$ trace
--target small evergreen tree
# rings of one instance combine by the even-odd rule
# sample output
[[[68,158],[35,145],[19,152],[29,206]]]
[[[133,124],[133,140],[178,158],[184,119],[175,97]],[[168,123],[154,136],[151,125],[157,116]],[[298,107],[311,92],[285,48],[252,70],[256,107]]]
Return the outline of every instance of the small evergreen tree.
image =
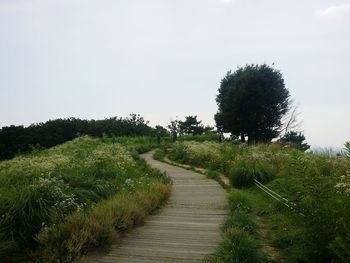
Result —
[[[310,145],[305,142],[305,137],[301,132],[291,131],[287,133],[282,137],[281,137],[279,141],[283,144],[286,145],[290,145],[300,150],[305,151],[309,149],[310,147]]]
[[[185,134],[200,135],[204,133],[206,133],[212,130],[213,128],[209,126],[204,126],[202,125],[202,121],[198,121],[197,118],[197,116],[186,116],[185,119],[185,121],[180,121],[178,122],[179,130],[180,134]]]

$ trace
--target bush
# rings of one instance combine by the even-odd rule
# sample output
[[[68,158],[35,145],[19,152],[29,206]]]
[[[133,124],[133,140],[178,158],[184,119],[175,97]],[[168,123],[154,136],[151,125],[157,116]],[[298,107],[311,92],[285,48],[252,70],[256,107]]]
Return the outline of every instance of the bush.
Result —
[[[261,200],[265,200],[268,204],[266,208],[271,214],[267,216],[266,224],[271,226],[271,220],[279,214],[280,218],[275,222],[277,228],[270,228],[270,233],[278,247],[291,262],[349,262],[350,228],[350,162],[346,155],[350,146],[349,142],[345,144],[344,154],[340,156],[327,154],[309,153],[291,148],[284,148],[275,143],[269,144],[260,144],[252,146],[236,145],[225,143],[206,142],[201,144],[196,142],[183,142],[187,148],[183,153],[188,163],[194,165],[209,168],[229,176],[231,185],[241,188],[251,186],[254,179],[264,183],[269,182],[268,186],[282,196],[288,199],[293,206],[293,212],[281,203],[273,202],[271,198],[259,189],[252,188],[248,190]],[[250,207],[244,197],[235,193],[236,197],[230,196],[231,209],[246,209],[248,214]],[[293,214],[293,221],[286,227],[286,222]],[[239,219],[232,218],[233,222],[237,223]],[[211,173],[211,177],[215,178],[215,174]],[[243,229],[237,225],[236,228]]]
[[[170,193],[170,185],[155,184],[149,191],[139,191],[133,194],[127,193],[122,193],[98,204],[90,210],[85,213],[75,213],[67,217],[64,223],[49,228],[45,228],[38,234],[36,238],[40,245],[40,249],[32,255],[35,262],[69,262],[78,258],[92,247],[108,244],[119,239],[120,232],[128,230],[135,225],[142,223],[146,215],[151,211],[157,208]]]
[[[180,136],[178,137],[178,141],[194,141],[198,142],[211,141],[218,141],[219,139],[219,137],[217,133],[215,132],[207,132],[209,133],[198,135],[186,135]]]
[[[164,148],[159,148],[157,149],[156,149],[153,155],[153,157],[155,160],[159,160],[159,161],[163,160],[166,155],[166,149]]]
[[[231,185],[235,187],[240,188],[248,187],[254,184],[255,174],[253,169],[245,167],[235,167],[237,168],[233,168],[229,175],[230,183]]]
[[[170,152],[169,153],[169,158],[174,161],[177,161],[181,163],[187,163],[188,158],[187,155],[187,148],[185,144],[176,142],[174,146]]]
[[[255,164],[248,162],[244,161],[240,161],[239,163],[234,166],[229,175],[231,185],[237,188],[241,188],[248,187],[254,184],[254,179],[262,183],[268,182],[274,178],[274,174],[273,170],[268,166],[264,164]]]
[[[74,258],[79,254],[77,251],[93,244],[99,244],[104,240],[108,240],[114,235],[108,225],[91,224],[91,231],[77,225],[76,229],[69,225],[70,219],[78,223],[85,220],[85,213],[93,207],[95,217],[107,216],[94,221],[110,221],[109,216],[115,214],[111,212],[105,213],[103,209],[98,208],[100,203],[115,198],[117,194],[127,193],[137,196],[139,192],[155,191],[141,198],[133,199],[143,209],[134,209],[142,214],[147,213],[159,205],[160,196],[168,196],[164,187],[170,186],[170,180],[163,174],[149,167],[144,160],[140,158],[135,150],[114,142],[110,138],[96,139],[84,136],[56,147],[6,161],[0,162],[0,258],[9,261],[19,261],[19,256],[37,248],[38,244],[34,239],[35,235],[42,236],[46,229],[52,229],[67,224],[66,228],[62,226],[61,230],[53,231],[50,237],[51,246],[49,250],[59,250],[70,231],[78,231],[76,235],[77,240],[73,238],[70,245],[64,251]],[[130,228],[130,224],[122,220],[124,224],[115,224],[117,232]],[[119,213],[127,215],[130,211],[119,205]],[[131,219],[138,221],[139,215],[131,212]],[[139,139],[135,144],[139,145],[143,143],[147,144],[147,140]],[[87,236],[88,241],[84,241],[86,234],[94,238],[92,242]],[[88,233],[94,232],[101,237],[95,238]],[[163,187],[153,187],[159,184]],[[131,201],[127,207],[132,207]],[[103,233],[107,233],[105,238]]]
[[[234,213],[231,214],[233,215],[229,217],[224,224],[224,230],[227,230],[231,228],[236,228],[244,231],[251,235],[256,235],[257,231],[257,224],[256,222],[251,215],[246,212],[242,211],[238,211]]]
[[[235,262],[244,263],[258,263],[267,262],[266,258],[261,251],[261,245],[252,237],[247,233],[245,231],[234,228],[231,228],[226,231],[223,241],[220,244],[215,254],[209,257],[204,261],[209,262],[228,262],[237,263]]]

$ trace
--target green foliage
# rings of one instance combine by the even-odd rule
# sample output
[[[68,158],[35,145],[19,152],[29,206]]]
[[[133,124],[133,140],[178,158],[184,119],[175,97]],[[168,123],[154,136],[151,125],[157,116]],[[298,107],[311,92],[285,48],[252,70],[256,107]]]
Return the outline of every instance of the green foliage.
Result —
[[[344,150],[346,151],[344,153],[346,157],[350,159],[350,142],[346,142],[344,146],[345,146]]]
[[[186,116],[185,119],[185,121],[178,121],[179,131],[181,135],[186,134],[196,135],[200,135],[204,133],[206,133],[213,129],[214,128],[207,126],[208,127],[204,127],[201,123],[203,122],[197,120],[197,116]]]
[[[175,149],[177,150],[169,152],[169,158],[172,160],[174,160],[181,163],[188,163],[186,154],[187,150],[187,148],[185,144],[179,143],[175,143]]]
[[[261,246],[254,238],[244,231],[235,228],[231,228],[225,232],[222,243],[219,246],[215,254],[206,260],[206,262],[221,262],[234,263],[238,262],[247,263],[258,263],[267,262],[266,258],[261,251]]]
[[[124,137],[110,137],[104,140],[107,142],[115,143],[119,143],[130,150],[131,151],[136,150],[138,154],[139,153],[144,153],[149,151],[159,146],[156,137],[148,137],[144,136],[132,137],[122,136]],[[162,140],[161,145],[166,144],[170,142],[170,138],[162,138]]]
[[[247,213],[251,212],[252,208],[252,205],[250,199],[248,198],[247,197],[245,193],[238,191],[231,191],[229,196],[228,197],[229,206],[232,213],[233,212],[243,212]]]
[[[74,261],[89,250],[89,248],[107,244],[119,238],[121,232],[128,230],[135,225],[142,223],[147,213],[157,208],[170,193],[170,187],[159,183],[148,189],[142,189],[134,193],[120,193],[107,200],[101,202],[84,213],[74,213],[68,216],[63,223],[56,226],[45,228],[35,237],[40,247],[34,255],[37,262],[68,262]]]
[[[165,128],[159,125],[156,125],[155,127],[157,134],[158,135],[162,137],[169,137],[170,135],[169,131]]]
[[[50,120],[44,123],[31,124],[29,127],[17,126],[2,127],[0,130],[0,159],[9,159],[20,153],[26,153],[30,152],[34,149],[47,148],[60,144],[73,139],[81,135],[88,135],[98,137],[103,137],[103,135],[114,136],[156,136],[156,130],[148,126],[148,121],[146,121],[139,115],[135,114],[131,114],[125,118],[120,118],[114,117],[102,120],[83,120],[75,118]]]
[[[258,228],[256,221],[252,218],[253,217],[245,212],[239,211],[238,211],[226,221],[224,225],[224,229],[235,228],[241,229],[251,235],[256,235],[257,231],[257,226]]]
[[[178,135],[180,135],[181,140],[196,140],[200,141],[209,140],[213,140],[213,136],[215,137],[213,133],[210,132],[213,130],[213,127],[203,125],[202,122],[197,120],[197,116],[186,116],[184,121],[175,120],[170,122],[171,123],[167,126],[170,131],[171,136],[174,143],[178,139]],[[210,135],[206,135],[210,133],[212,133]]]
[[[167,127],[170,131],[171,137],[173,142],[174,142],[178,139],[177,138],[179,131],[179,121],[177,120],[173,120],[175,121],[171,121],[169,125]]]
[[[291,262],[349,262],[350,228],[350,164],[348,159],[343,156],[338,156],[310,153],[304,152],[291,147],[283,147],[279,143],[271,144],[260,144],[252,146],[236,145],[225,142],[224,143],[206,142],[202,143],[187,141],[175,143],[169,151],[170,156],[175,156],[174,160],[181,160],[188,164],[205,168],[225,174],[238,177],[241,186],[251,183],[254,178],[264,183],[271,189],[289,200],[294,206],[293,210],[274,200],[259,189],[253,187],[241,190],[243,197],[238,194],[229,198],[230,207],[237,211],[245,211],[249,213],[252,209],[252,202],[245,201],[244,194],[253,191],[256,198],[253,203],[261,201],[264,205],[263,209],[273,244],[282,251]],[[232,216],[231,225],[242,230],[236,222],[240,220]]]
[[[330,243],[329,247],[339,261],[340,262],[350,262],[350,249],[349,251],[350,243],[350,236],[348,233],[347,236],[343,237],[338,236]]]
[[[218,112],[215,116],[216,125],[220,131],[229,132],[237,137],[240,136],[243,142],[247,135],[249,142],[269,142],[273,138],[277,137],[281,126],[281,119],[288,110],[289,106],[289,92],[286,88],[280,71],[274,69],[265,64],[261,65],[248,65],[238,68],[234,73],[228,72],[226,76],[222,79],[216,101],[218,105]]]
[[[241,166],[233,168],[229,176],[230,182],[231,185],[235,187],[240,188],[248,187],[254,184],[255,175],[254,170],[249,167],[244,167]]]
[[[35,250],[39,244],[32,239],[46,229],[63,224],[69,215],[76,214],[80,218],[83,213],[94,207],[104,200],[108,200],[116,195],[129,193],[137,195],[140,191],[147,192],[155,190],[150,196],[159,194],[161,188],[154,185],[166,185],[170,183],[168,178],[147,166],[145,162],[139,158],[133,147],[139,146],[143,143],[148,143],[147,139],[143,138],[130,140],[125,138],[110,138],[94,139],[90,137],[84,136],[59,146],[10,160],[0,162],[0,257],[9,260],[29,250]],[[53,244],[61,246],[61,241],[52,239]],[[147,208],[144,212],[151,211]]]
[[[215,168],[214,165],[216,162],[216,156],[218,159],[220,154],[218,151],[218,144],[208,141],[202,143],[191,141],[185,141],[183,142],[178,142],[174,144],[169,152],[169,158],[172,160],[193,165],[202,167]]]
[[[284,145],[289,145],[298,149],[304,151],[308,150],[310,147],[310,145],[305,142],[305,136],[300,132],[291,131],[287,133],[282,137],[280,138],[279,142],[280,142]]]
[[[261,245],[256,236],[258,226],[251,212],[252,211],[251,202],[245,193],[237,191],[230,191],[228,198],[230,210],[230,214],[223,227],[223,240],[220,244],[216,252],[205,261],[210,262],[267,262],[267,258],[262,251]]]
[[[159,148],[157,149],[156,149],[153,155],[153,158],[156,160],[162,161],[166,155],[167,153],[166,148]]]
[[[194,141],[198,142],[213,141],[218,141],[219,137],[217,133],[215,132],[209,132],[204,134],[198,135],[188,135],[180,136],[178,139],[178,141]]]
[[[275,177],[275,173],[273,169],[267,164],[263,162],[258,162],[255,160],[251,160],[247,158],[247,159],[236,162],[229,175],[230,182],[232,186],[239,188],[249,187],[254,184],[254,179],[261,183],[265,183],[271,181]]]

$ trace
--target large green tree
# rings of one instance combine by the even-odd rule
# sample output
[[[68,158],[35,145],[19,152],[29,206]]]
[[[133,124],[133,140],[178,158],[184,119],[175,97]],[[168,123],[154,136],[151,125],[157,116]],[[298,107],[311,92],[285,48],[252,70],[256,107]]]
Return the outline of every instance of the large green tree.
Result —
[[[241,141],[245,141],[248,136],[248,142],[267,142],[278,136],[282,124],[280,119],[289,111],[289,92],[285,87],[284,81],[281,72],[265,64],[262,65],[247,65],[244,67],[240,67],[234,72],[229,71],[222,80],[216,100],[218,107],[218,111],[215,117],[216,124],[218,129],[223,132],[229,132],[237,137],[241,137]]]

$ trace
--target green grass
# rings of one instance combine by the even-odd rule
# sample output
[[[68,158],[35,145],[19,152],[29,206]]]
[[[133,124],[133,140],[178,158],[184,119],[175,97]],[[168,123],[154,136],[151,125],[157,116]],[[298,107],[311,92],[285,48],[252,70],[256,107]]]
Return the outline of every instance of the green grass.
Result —
[[[284,148],[277,144],[248,146],[227,143],[201,142],[176,142],[169,151],[169,158],[174,161],[205,168],[230,176],[232,185],[239,188],[246,187],[240,191],[244,194],[249,193],[248,199],[253,200],[253,214],[260,217],[265,222],[269,238],[275,248],[286,258],[287,262],[350,262],[350,160],[344,156],[333,156],[321,154],[307,153],[291,148]],[[273,199],[254,186],[253,179],[257,179],[290,201],[293,206],[292,210],[281,203]],[[256,231],[245,215],[232,216],[227,223],[240,231],[248,232],[240,227],[241,222],[250,231],[249,235]],[[226,259],[223,254],[220,262],[235,262],[230,258]],[[239,196],[235,196],[239,205],[246,207]],[[229,245],[225,243],[224,247]]]
[[[167,151],[165,147],[161,147],[161,148],[156,149],[153,155],[153,158],[156,160],[162,161],[166,155],[167,153]]]
[[[258,226],[254,216],[251,202],[247,194],[240,191],[229,191],[228,201],[229,199],[230,214],[222,227],[223,239],[220,244],[215,253],[206,259],[207,262],[251,262],[253,263],[268,262],[268,259],[264,252],[263,253],[261,242],[258,240],[257,231]]]
[[[134,193],[122,193],[114,195],[113,197],[99,203],[83,213],[76,212],[68,216],[63,223],[57,226],[47,227],[36,236],[36,240],[39,244],[39,248],[36,252],[32,254],[36,261],[47,262],[69,262],[75,260],[87,252],[92,248],[118,241],[121,234],[136,225],[141,224],[148,213],[156,209],[166,199],[170,192],[170,186],[158,183],[148,190],[141,190]]]
[[[58,261],[67,262],[78,257],[89,248],[109,241],[118,236],[119,232],[129,229],[133,225],[141,222],[145,215],[158,207],[168,195],[170,190],[170,180],[163,174],[151,168],[138,156],[137,151],[144,151],[154,146],[154,141],[143,138],[109,138],[95,139],[85,136],[55,147],[10,160],[0,162],[0,257],[10,261],[22,261],[29,256],[35,261],[52,262]],[[73,227],[75,221],[77,225],[84,221],[84,227]],[[50,233],[49,238],[44,239],[46,233]],[[142,200],[151,200],[149,204]],[[123,221],[122,216],[129,217]],[[111,213],[115,208],[119,211]],[[142,193],[142,198],[137,197]],[[99,226],[99,221],[104,223]],[[125,203],[120,204],[121,200]]]

